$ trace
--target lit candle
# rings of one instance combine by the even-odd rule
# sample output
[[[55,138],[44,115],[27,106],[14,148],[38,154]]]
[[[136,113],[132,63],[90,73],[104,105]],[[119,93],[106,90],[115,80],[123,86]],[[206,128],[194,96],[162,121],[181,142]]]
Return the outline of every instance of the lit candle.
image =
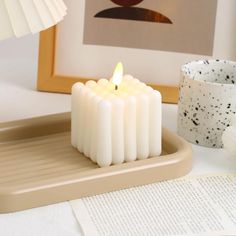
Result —
[[[111,117],[112,109],[111,104],[109,101],[103,100],[101,101],[100,101],[98,105],[97,126],[97,155],[96,160],[99,166],[104,167],[104,166],[108,166],[112,164],[112,115]]]
[[[112,164],[118,164],[123,163],[125,158],[124,157],[124,101],[120,98],[113,98],[112,100],[111,98],[112,110]]]
[[[89,92],[88,91],[86,100],[84,104],[85,105],[84,118],[85,116],[84,128],[83,128],[86,132],[84,133],[83,142],[83,147],[84,153],[86,157],[90,157],[91,141],[91,135],[92,131],[91,127],[92,121],[92,115],[91,117],[92,111],[92,102],[95,95],[93,92]]]
[[[144,93],[141,93],[136,96],[137,101],[137,158],[140,159],[144,159],[148,158],[149,154],[149,100],[148,95]]]
[[[97,162],[97,129],[98,105],[102,99],[100,96],[95,96],[93,99],[92,104],[92,108],[91,115],[92,119],[91,124],[91,144],[90,157],[93,162]]]
[[[79,124],[81,124],[81,102],[81,94],[82,88],[85,86],[81,83],[77,83],[73,85],[72,90],[72,100],[71,104],[72,104],[71,108],[72,112],[71,123],[71,142],[74,147],[77,147],[78,143],[79,135],[79,131],[83,131],[81,129],[81,127],[79,127]]]
[[[127,161],[127,162],[136,160],[137,156],[137,147],[136,124],[137,117],[136,108],[136,98],[133,96],[127,96],[124,98],[125,104],[125,110],[124,125],[125,139],[124,143],[125,147],[125,161]]]
[[[102,167],[143,159],[150,157],[161,155],[161,96],[159,92],[155,90],[129,75],[123,76],[123,67],[121,63],[118,63],[111,80],[101,79],[96,82],[92,81],[87,82],[85,86],[80,83],[76,83],[72,89],[72,127],[71,137],[72,145],[77,148],[80,152]]]
[[[161,141],[162,133],[162,129],[161,125],[162,121],[162,110],[160,104],[161,97],[160,93],[154,90],[153,92],[149,92],[150,102],[150,115],[149,120],[150,118],[149,127],[149,156],[156,156],[161,154],[162,147],[161,146],[162,142]]]

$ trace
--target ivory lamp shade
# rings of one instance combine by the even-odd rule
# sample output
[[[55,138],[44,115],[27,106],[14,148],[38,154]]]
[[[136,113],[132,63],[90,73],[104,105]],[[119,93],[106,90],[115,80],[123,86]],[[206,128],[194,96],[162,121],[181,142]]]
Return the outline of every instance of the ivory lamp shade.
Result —
[[[12,37],[20,37],[32,33],[36,33],[46,29],[56,24],[63,19],[66,14],[67,9],[63,1],[64,0],[0,0],[0,41]]]

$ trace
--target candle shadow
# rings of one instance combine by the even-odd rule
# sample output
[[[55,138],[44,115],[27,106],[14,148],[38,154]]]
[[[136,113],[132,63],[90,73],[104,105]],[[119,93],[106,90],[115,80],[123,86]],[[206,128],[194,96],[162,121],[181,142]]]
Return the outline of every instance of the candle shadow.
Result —
[[[138,21],[142,21],[160,23],[173,24],[173,23],[169,18],[158,12],[151,10],[143,8],[135,7],[115,7],[113,8],[107,9],[100,12],[95,15],[95,17],[102,18],[121,19]]]

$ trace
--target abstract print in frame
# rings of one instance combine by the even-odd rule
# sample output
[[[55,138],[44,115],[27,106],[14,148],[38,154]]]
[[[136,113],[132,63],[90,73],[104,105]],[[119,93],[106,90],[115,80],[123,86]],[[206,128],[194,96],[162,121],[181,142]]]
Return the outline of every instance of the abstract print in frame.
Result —
[[[97,79],[103,77],[110,78],[115,65],[118,61],[122,61],[125,67],[125,72],[131,74],[146,83],[161,91],[164,102],[176,103],[178,99],[178,93],[179,73],[181,65],[189,61],[205,58],[217,57],[230,59],[235,58],[233,38],[228,36],[236,35],[232,19],[236,20],[234,14],[230,9],[236,6],[236,1],[230,0],[226,2],[222,0],[197,1],[193,0],[135,0],[131,1],[113,0],[104,0],[96,1],[88,0],[74,1],[64,0],[68,7],[68,15],[61,24],[41,34],[38,87],[40,91],[48,91],[70,93],[73,82],[80,81],[84,82],[90,79]],[[195,42],[193,38],[197,31],[200,36]],[[230,18],[222,17],[229,14]],[[191,14],[185,12],[190,9]]]

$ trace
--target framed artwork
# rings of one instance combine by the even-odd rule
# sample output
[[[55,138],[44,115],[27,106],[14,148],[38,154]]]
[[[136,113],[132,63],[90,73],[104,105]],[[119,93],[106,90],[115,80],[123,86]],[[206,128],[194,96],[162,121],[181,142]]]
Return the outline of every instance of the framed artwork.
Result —
[[[40,40],[38,83],[38,90],[42,91],[70,93],[73,83],[80,81],[85,82],[91,79],[110,78],[117,62],[123,62],[126,75],[130,74],[162,92],[163,102],[174,103],[178,102],[178,85],[181,65],[193,60],[216,58],[236,60],[236,29],[233,24],[236,20],[236,13],[232,10],[236,8],[236,0],[230,0],[226,1],[222,0],[146,0],[102,0],[98,1],[90,0],[64,0],[68,8],[68,14],[64,21],[55,27],[41,33]]]

